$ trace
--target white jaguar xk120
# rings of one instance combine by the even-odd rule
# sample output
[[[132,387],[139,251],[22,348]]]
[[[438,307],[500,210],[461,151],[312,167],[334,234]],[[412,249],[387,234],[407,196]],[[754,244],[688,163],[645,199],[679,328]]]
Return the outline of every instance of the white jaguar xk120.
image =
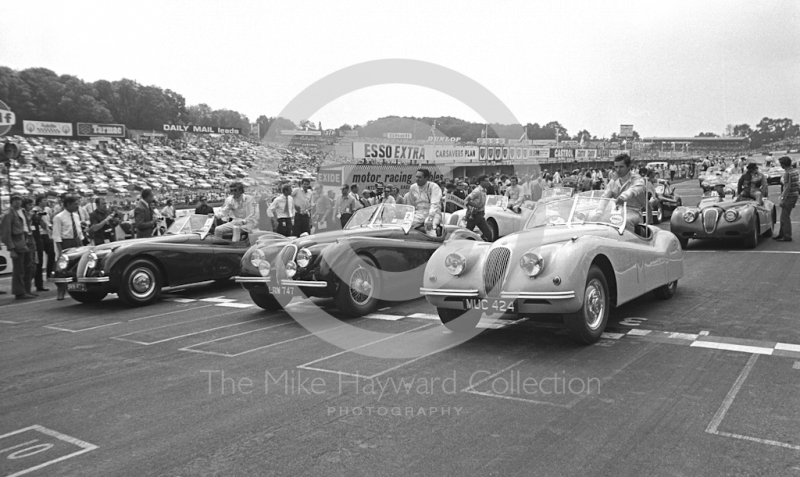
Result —
[[[461,240],[450,242],[436,251],[426,265],[421,293],[436,308],[443,324],[456,331],[475,328],[482,315],[512,312],[524,318],[542,314],[562,316],[564,324],[580,343],[593,343],[599,339],[608,321],[610,309],[651,291],[659,298],[667,299],[672,297],[683,274],[683,252],[677,238],[671,233],[652,226],[640,225],[635,232],[625,229],[626,206],[618,207],[613,200],[597,197],[578,196],[570,198],[538,202],[524,229],[492,243]]]

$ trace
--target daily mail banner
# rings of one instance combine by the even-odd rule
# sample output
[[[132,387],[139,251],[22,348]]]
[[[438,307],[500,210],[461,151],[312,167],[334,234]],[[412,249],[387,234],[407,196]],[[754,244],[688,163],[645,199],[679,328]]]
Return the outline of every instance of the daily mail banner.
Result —
[[[182,125],[162,124],[163,131],[167,131],[200,134],[241,134],[241,128],[233,128],[209,126]]]
[[[23,127],[25,134],[31,135],[48,136],[56,136],[73,137],[73,128],[72,123],[41,121],[37,121],[23,120]]]
[[[360,142],[353,142],[353,159],[384,160],[414,160],[423,162],[427,160],[426,151],[426,146],[418,146],[382,143]]]
[[[108,124],[86,123],[77,123],[77,135],[80,136],[103,137],[125,137],[126,133],[126,126],[122,124]]]

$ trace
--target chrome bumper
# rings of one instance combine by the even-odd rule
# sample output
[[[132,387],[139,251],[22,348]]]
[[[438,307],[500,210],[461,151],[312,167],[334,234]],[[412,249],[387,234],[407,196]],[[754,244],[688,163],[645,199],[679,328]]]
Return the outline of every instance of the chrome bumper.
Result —
[[[450,289],[440,289],[424,288],[420,288],[420,294],[424,296],[442,296],[465,297],[478,297],[478,290]]]
[[[268,283],[271,281],[270,277],[257,277],[241,276],[237,276],[233,278],[236,283]]]
[[[500,298],[513,299],[537,299],[552,300],[571,299],[575,298],[575,291],[566,291],[564,292],[500,292]]]
[[[83,277],[77,279],[77,282],[82,283],[103,283],[108,282],[110,281],[110,277]]]
[[[285,279],[280,282],[282,286],[297,286],[302,287],[325,288],[328,286],[328,282],[324,281],[313,281],[293,280]]]

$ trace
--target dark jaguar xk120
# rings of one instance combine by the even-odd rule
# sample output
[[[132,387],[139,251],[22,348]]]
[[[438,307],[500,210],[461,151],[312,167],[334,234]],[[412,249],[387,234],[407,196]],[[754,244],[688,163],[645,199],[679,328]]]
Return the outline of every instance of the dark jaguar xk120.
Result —
[[[177,219],[164,236],[114,242],[97,246],[87,246],[66,250],[57,260],[54,282],[66,283],[69,296],[82,303],[100,302],[108,293],[117,293],[121,300],[132,307],[148,305],[158,300],[162,287],[181,285],[211,280],[224,281],[240,273],[241,258],[260,236],[268,235],[273,243],[285,242],[283,236],[269,232],[254,231],[237,241],[221,239],[209,233],[209,217],[202,215],[188,215]]]
[[[426,263],[434,252],[445,243],[457,240],[482,240],[480,236],[461,227],[449,225],[441,226],[436,238],[411,228],[415,210],[409,205],[381,204],[357,210],[343,230],[323,233],[296,238],[287,243],[266,241],[260,242],[247,251],[242,260],[242,274],[234,279],[247,289],[256,305],[268,310],[275,310],[288,303],[294,296],[317,297],[334,297],[339,309],[350,316],[362,316],[374,310],[379,301],[401,301],[419,298],[419,286]]]

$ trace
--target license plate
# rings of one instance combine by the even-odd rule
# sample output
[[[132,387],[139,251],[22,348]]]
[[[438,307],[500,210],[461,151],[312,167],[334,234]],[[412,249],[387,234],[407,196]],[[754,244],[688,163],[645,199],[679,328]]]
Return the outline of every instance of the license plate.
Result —
[[[483,311],[498,312],[514,311],[514,300],[490,299],[466,299],[463,304],[468,311],[473,309]]]
[[[87,287],[85,283],[76,283],[72,282],[74,283],[68,283],[67,286],[67,290],[70,291],[76,291],[83,292],[87,291]]]
[[[279,286],[270,287],[270,292],[272,295],[285,296],[293,296],[294,292],[294,287]]]

